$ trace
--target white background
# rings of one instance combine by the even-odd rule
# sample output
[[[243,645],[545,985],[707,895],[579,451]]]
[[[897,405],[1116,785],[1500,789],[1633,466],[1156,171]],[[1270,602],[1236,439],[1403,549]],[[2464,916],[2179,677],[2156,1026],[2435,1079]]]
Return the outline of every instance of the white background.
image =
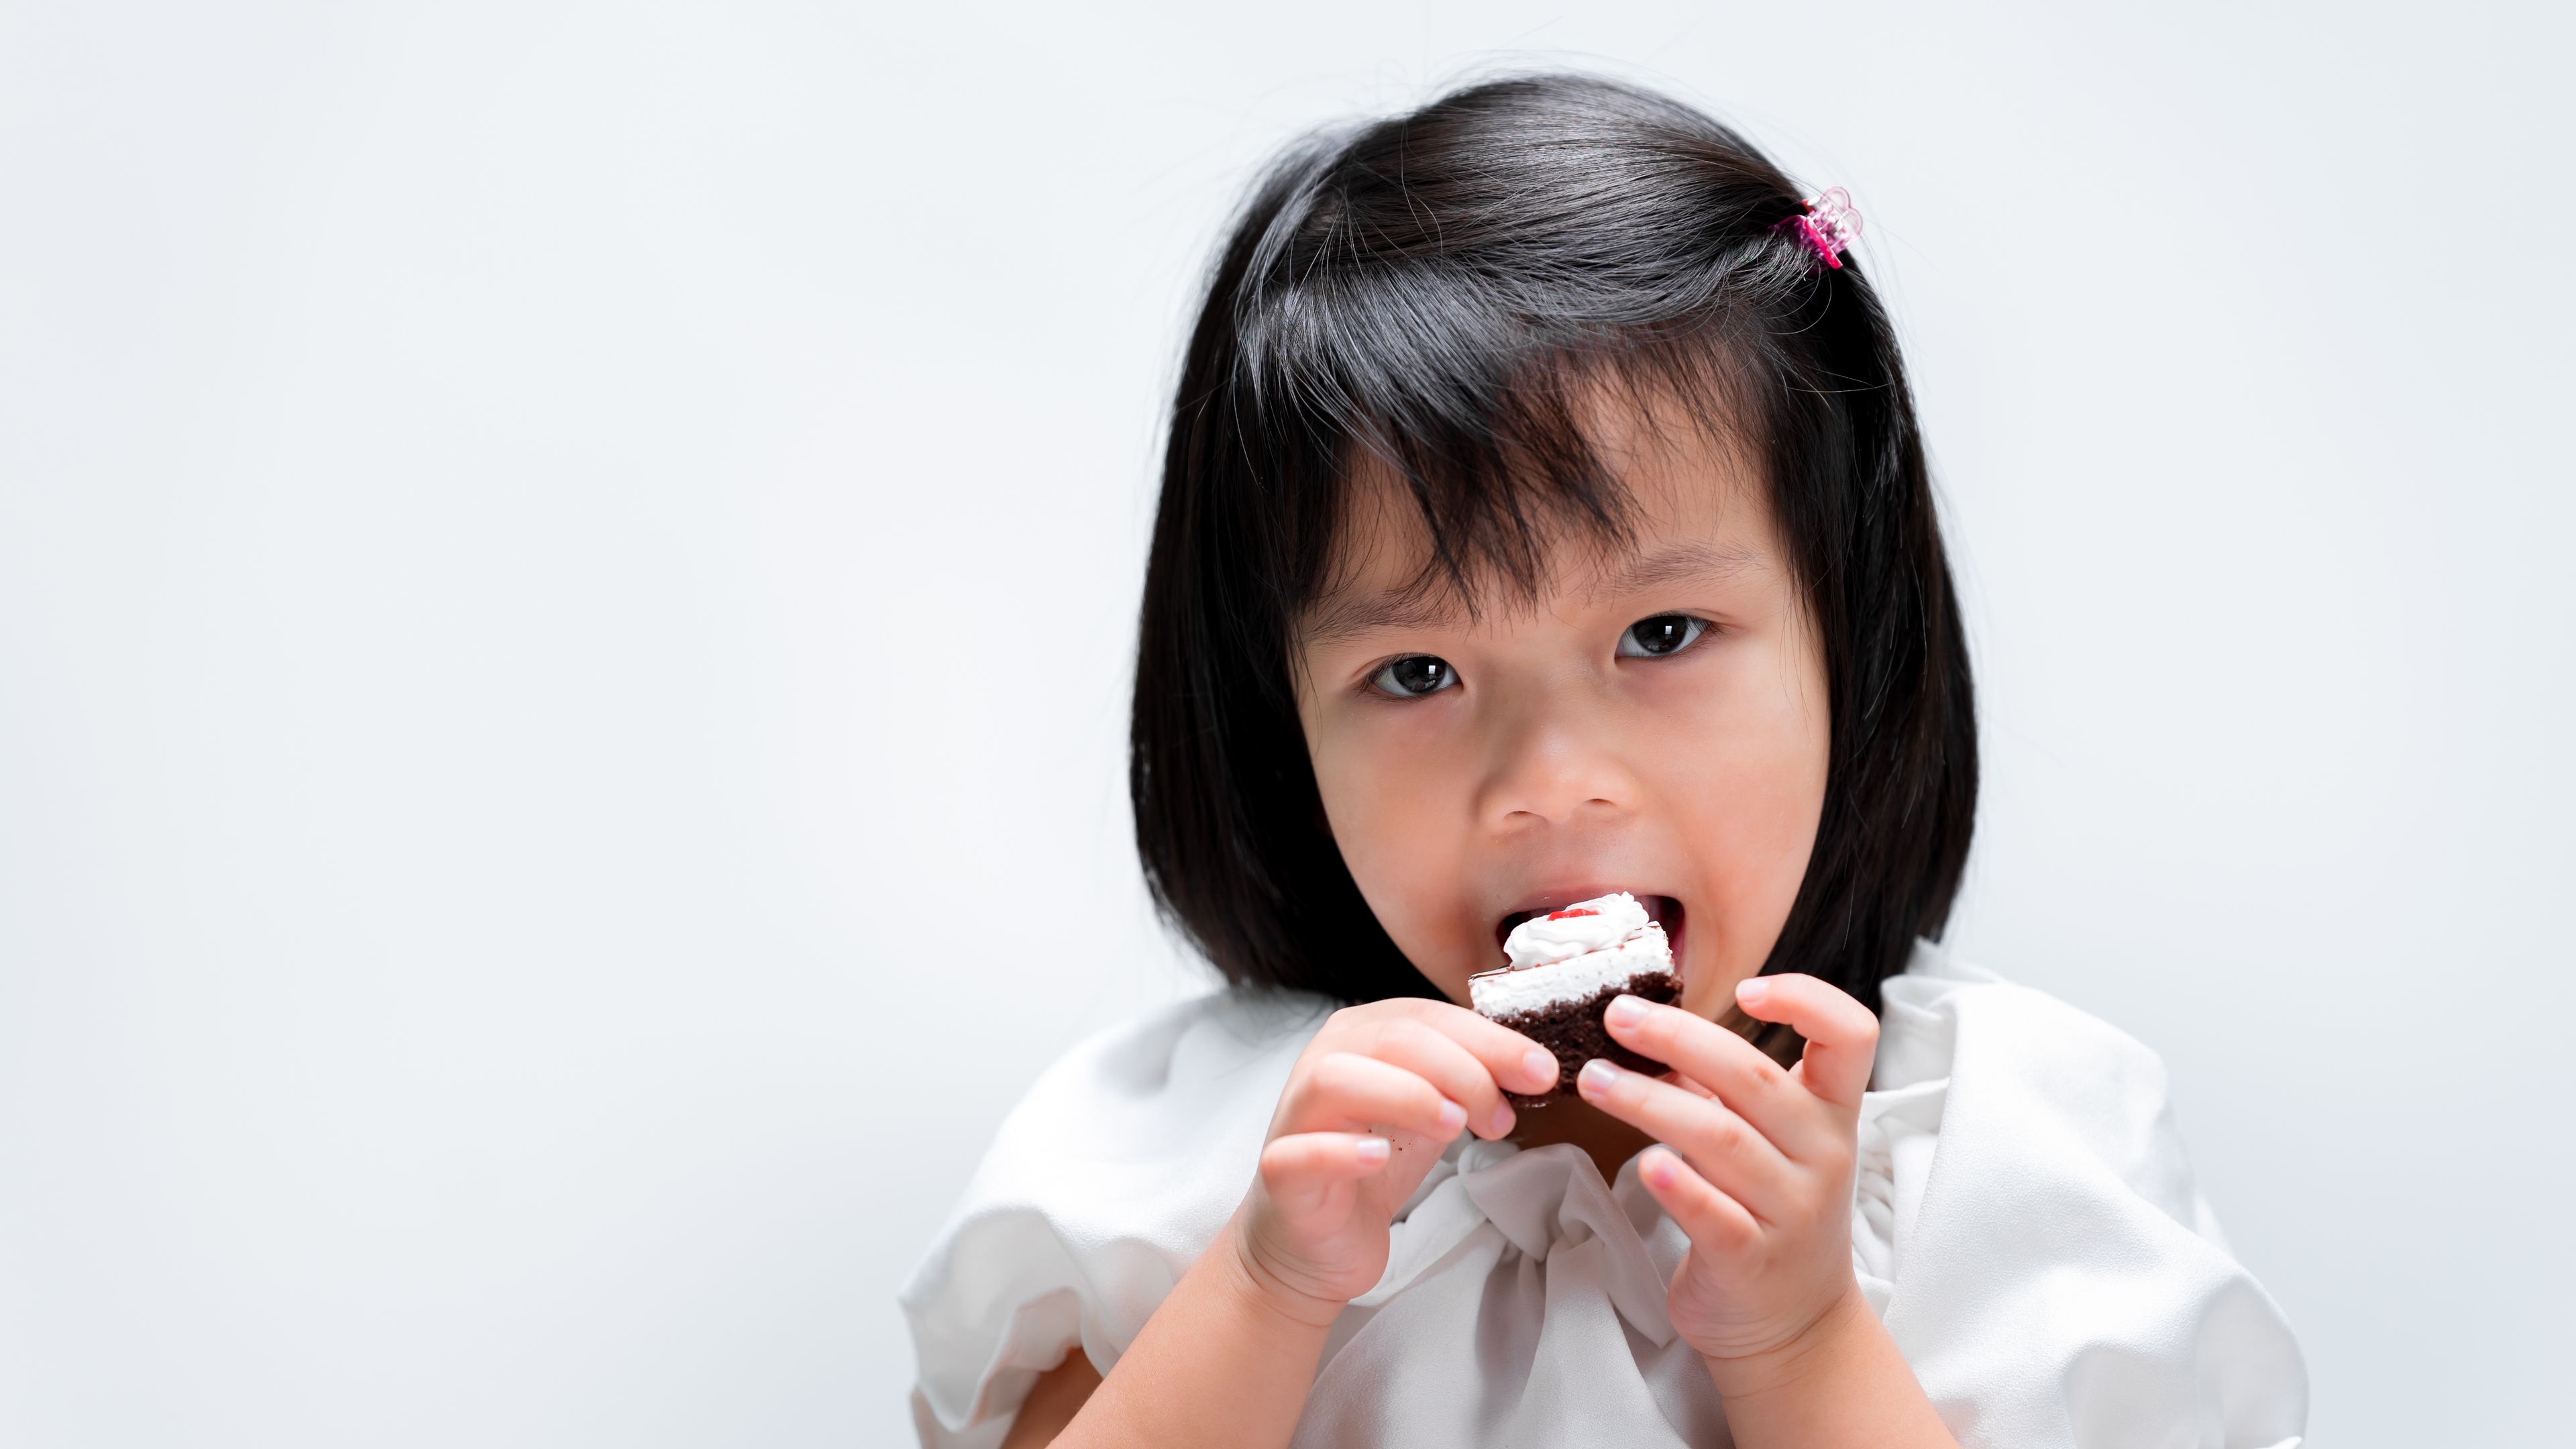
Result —
[[[735,4],[0,6],[0,1441],[29,1445],[840,1445],[902,1442],[910,1356],[892,1296],[1015,1095],[1076,1036],[1197,986],[1145,912],[1122,800],[1123,702],[1162,396],[1206,249],[1257,160],[1301,129],[1499,64],[1580,64],[1643,77],[1737,119],[1806,180],[1851,188],[1915,365],[1976,640],[1990,781],[1957,937],[1970,955],[2118,1022],[2166,1054],[2210,1196],[2309,1348],[2321,1444],[2531,1443],[2561,1430],[2569,1297],[2570,716],[2568,102],[2564,8],[2170,5],[2082,17],[2059,5],[1335,5],[1103,11]]]

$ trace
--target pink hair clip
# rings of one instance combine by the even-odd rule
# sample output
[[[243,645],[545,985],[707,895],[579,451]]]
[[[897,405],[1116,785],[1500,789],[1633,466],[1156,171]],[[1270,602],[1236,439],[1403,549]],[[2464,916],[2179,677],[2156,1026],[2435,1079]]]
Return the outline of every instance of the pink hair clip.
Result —
[[[1861,233],[1862,217],[1851,207],[1849,194],[1842,188],[1834,187],[1803,203],[1805,212],[1783,220],[1775,229],[1795,231],[1817,254],[1828,268],[1839,269],[1843,266],[1840,256]]]

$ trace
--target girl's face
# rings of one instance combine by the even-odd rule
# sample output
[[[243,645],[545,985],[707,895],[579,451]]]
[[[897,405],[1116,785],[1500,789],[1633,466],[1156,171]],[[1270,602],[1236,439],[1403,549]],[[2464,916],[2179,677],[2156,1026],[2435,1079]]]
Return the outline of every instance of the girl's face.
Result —
[[[1636,419],[1595,433],[1635,504],[1634,546],[1610,552],[1576,537],[1559,542],[1534,605],[1490,599],[1473,619],[1446,590],[1416,588],[1431,549],[1417,512],[1387,476],[1359,486],[1328,589],[1301,622],[1299,711],[1330,829],[1363,896],[1402,952],[1453,1000],[1466,1002],[1470,974],[1502,965],[1501,937],[1524,916],[1621,889],[1635,894],[1669,931],[1691,1011],[1714,1018],[1769,955],[1795,898],[1815,839],[1826,780],[1830,720],[1816,629],[1786,563],[1755,467],[1690,427],[1650,428]]]

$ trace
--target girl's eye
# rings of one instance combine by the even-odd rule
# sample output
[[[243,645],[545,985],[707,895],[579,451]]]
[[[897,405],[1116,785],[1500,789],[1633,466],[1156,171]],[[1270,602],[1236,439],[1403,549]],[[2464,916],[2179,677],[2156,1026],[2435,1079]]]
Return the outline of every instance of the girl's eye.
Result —
[[[1372,676],[1371,683],[1382,692],[1399,697],[1420,697],[1452,687],[1456,681],[1455,671],[1447,661],[1433,656],[1409,656],[1389,663]]]
[[[1617,653],[1623,657],[1659,657],[1673,654],[1695,643],[1709,627],[1706,621],[1685,615],[1667,614],[1652,617],[1632,625],[1619,639]]]

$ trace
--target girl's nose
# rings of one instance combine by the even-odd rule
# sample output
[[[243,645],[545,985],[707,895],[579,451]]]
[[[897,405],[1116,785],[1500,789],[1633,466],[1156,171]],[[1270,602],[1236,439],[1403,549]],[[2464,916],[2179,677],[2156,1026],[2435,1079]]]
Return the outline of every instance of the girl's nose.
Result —
[[[1479,811],[1487,827],[1501,834],[1538,825],[1565,825],[1587,814],[1620,812],[1634,805],[1638,787],[1606,722],[1584,709],[1562,700],[1532,710],[1500,736]]]

